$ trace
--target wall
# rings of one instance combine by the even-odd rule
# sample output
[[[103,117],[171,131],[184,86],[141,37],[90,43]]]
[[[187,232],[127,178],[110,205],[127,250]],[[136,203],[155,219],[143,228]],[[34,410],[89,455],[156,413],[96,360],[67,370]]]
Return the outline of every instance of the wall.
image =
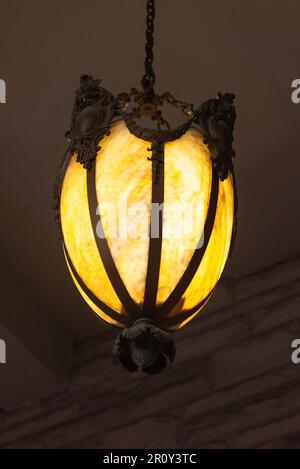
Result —
[[[126,372],[113,365],[111,355],[113,336],[110,331],[76,345],[73,366],[67,390],[52,397],[0,416],[0,447],[29,448],[77,447],[82,448],[193,448],[300,448],[300,367],[291,363],[291,341],[300,336],[300,287],[300,257],[274,266],[258,273],[236,280],[224,278],[206,312],[182,332],[177,334],[177,357],[175,363],[160,375],[150,377]]]

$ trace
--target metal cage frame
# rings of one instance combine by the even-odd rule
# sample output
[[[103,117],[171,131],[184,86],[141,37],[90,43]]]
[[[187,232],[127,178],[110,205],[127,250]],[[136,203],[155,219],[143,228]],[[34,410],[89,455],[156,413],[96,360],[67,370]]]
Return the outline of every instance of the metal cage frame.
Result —
[[[232,252],[237,227],[237,189],[232,158],[236,155],[232,147],[235,118],[234,94],[218,94],[217,98],[208,100],[195,110],[188,113],[189,117],[182,125],[174,129],[152,129],[139,126],[137,120],[141,113],[141,105],[145,106],[145,99],[140,99],[140,108],[127,113],[126,108],[130,98],[124,93],[116,97],[101,86],[101,81],[85,75],[80,78],[80,86],[77,91],[71,118],[70,130],[65,134],[69,142],[57,177],[54,192],[54,211],[64,249],[71,271],[84,292],[102,311],[120,324],[125,330],[128,338],[128,330],[147,330],[159,328],[158,334],[164,334],[164,330],[170,330],[199,310],[208,299],[211,294],[192,309],[170,318],[170,313],[180,300],[193,278],[205,253],[213,228],[218,200],[219,180],[225,180],[230,173],[233,179],[234,197],[234,223],[230,251]],[[164,144],[179,138],[194,125],[199,128],[210,151],[212,162],[212,182],[209,206],[204,228],[204,242],[201,248],[195,250],[186,269],[178,283],[166,301],[157,307],[156,300],[159,277],[163,232],[161,211],[158,238],[150,237],[144,300],[142,309],[131,297],[117,269],[106,238],[96,236],[96,225],[101,223],[101,214],[97,214],[97,203],[95,176],[95,162],[103,138],[110,133],[110,126],[119,119],[124,120],[129,131],[137,137],[149,142],[149,156],[152,166],[152,203],[160,204],[164,203]],[[73,265],[64,242],[60,219],[60,196],[65,173],[71,158],[76,153],[77,160],[87,170],[87,185],[90,216],[98,251],[109,279],[124,309],[122,315],[109,307],[101,301],[85,286]],[[138,368],[129,357],[129,353],[124,344],[124,333],[116,343],[117,351],[120,361],[131,371]],[[163,355],[168,356],[170,360],[176,354],[170,342],[169,336],[166,332],[160,339],[164,345],[168,344],[168,348]],[[164,364],[161,356],[154,366],[140,366],[149,373],[160,371]],[[158,102],[162,102],[161,97],[157,97]]]

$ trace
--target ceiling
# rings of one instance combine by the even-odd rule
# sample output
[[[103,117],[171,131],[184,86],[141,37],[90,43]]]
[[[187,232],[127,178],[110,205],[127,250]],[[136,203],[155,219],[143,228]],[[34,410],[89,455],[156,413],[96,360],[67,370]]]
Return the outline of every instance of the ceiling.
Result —
[[[53,317],[67,335],[78,340],[95,331],[98,325],[72,284],[65,265],[52,213],[52,191],[55,175],[65,147],[64,134],[68,128],[74,93],[81,74],[87,73],[104,79],[103,85],[114,93],[129,90],[131,86],[138,86],[143,71],[145,2],[140,0],[81,1],[77,0],[25,1],[10,0],[1,5],[0,56],[0,77],[7,83],[7,104],[0,105],[1,203],[1,258],[2,268],[18,296],[23,289],[31,302],[38,306],[40,314]],[[298,218],[300,174],[299,167],[300,143],[299,135],[300,107],[291,102],[291,81],[299,76],[300,43],[299,38],[300,3],[296,0],[287,0],[283,3],[270,0],[217,0],[208,2],[196,0],[164,0],[157,3],[157,17],[155,35],[155,64],[158,92],[169,90],[180,99],[197,104],[216,95],[216,91],[236,93],[237,119],[235,132],[236,168],[239,193],[239,229],[234,256],[227,266],[225,276],[241,276],[299,253],[300,222]],[[26,314],[30,320],[31,309],[27,307]],[[6,311],[10,308],[9,299],[5,304]]]

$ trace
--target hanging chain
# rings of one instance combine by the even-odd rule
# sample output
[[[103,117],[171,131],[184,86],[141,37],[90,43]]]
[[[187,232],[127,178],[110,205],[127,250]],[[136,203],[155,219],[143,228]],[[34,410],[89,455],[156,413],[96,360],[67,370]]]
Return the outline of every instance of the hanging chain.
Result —
[[[155,78],[153,67],[154,53],[153,55],[154,37],[155,0],[147,0],[146,8],[147,12],[146,21],[146,41],[145,50],[146,54],[144,63],[145,67],[145,73],[141,81],[141,83],[143,90],[139,91],[134,88],[133,87],[129,93],[119,93],[118,98],[119,104],[121,109],[127,109],[132,100],[140,105],[132,110],[134,115],[139,118],[143,116],[149,116],[157,122],[157,126],[160,131],[163,126],[170,130],[170,126],[166,120],[162,117],[162,111],[158,108],[166,103],[167,103],[175,107],[189,117],[193,116],[193,106],[175,98],[168,92],[163,93],[161,96],[155,94],[154,90]]]
[[[147,12],[146,23],[147,27],[146,32],[146,41],[145,50],[146,54],[145,61],[145,74],[142,79],[141,83],[144,91],[150,94],[154,94],[153,88],[155,81],[155,76],[153,68],[153,61],[154,57],[153,52],[154,40],[153,36],[154,32],[155,6],[155,0],[147,0],[147,4],[146,6]]]

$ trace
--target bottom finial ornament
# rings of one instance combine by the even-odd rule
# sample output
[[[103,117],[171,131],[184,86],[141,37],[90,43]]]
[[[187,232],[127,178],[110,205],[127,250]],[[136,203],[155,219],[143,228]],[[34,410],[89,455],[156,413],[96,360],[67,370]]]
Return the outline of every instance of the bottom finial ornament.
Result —
[[[175,358],[176,352],[175,346],[170,334],[154,325],[150,319],[142,318],[134,323],[132,327],[124,329],[118,336],[115,342],[113,350],[113,354],[116,358],[116,362],[119,363],[131,372],[138,371],[142,371],[148,374],[155,374],[161,372],[166,366],[168,362],[173,362]]]

